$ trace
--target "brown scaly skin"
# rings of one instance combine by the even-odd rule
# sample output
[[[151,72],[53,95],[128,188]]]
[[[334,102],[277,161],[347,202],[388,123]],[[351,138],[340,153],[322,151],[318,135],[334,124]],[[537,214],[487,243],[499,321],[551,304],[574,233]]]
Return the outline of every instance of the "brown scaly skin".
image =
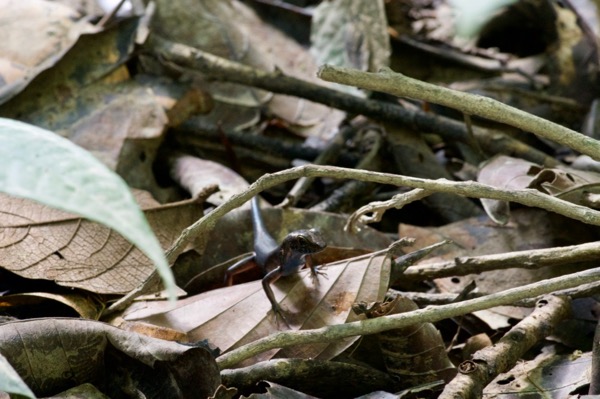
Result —
[[[310,267],[312,275],[317,276],[317,270],[310,260],[310,254],[316,253],[325,249],[326,244],[320,233],[316,229],[294,231],[288,234],[279,246],[268,232],[263,222],[257,196],[252,199],[252,214],[254,238],[254,252],[252,256],[243,259],[227,269],[225,277],[226,284],[231,285],[233,276],[251,267],[250,261],[254,260],[265,274],[262,280],[262,285],[275,313],[283,317],[281,308],[276,301],[270,285],[283,276],[294,274],[306,264]]]

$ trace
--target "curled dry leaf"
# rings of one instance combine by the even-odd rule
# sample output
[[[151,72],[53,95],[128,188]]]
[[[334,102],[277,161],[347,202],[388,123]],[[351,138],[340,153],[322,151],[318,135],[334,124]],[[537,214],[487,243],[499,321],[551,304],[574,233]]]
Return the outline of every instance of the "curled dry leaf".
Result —
[[[0,266],[25,278],[54,280],[59,285],[80,288],[97,293],[120,294],[128,292],[145,280],[154,270],[154,265],[145,255],[121,236],[109,228],[62,211],[47,207],[35,202],[0,194]],[[160,206],[146,196],[141,202],[150,225],[154,231],[163,249],[168,248],[181,231],[201,216],[201,207],[192,200]]]
[[[48,311],[48,308],[53,309],[58,308],[57,304],[65,306],[71,309],[77,315],[83,318],[95,320],[99,319],[104,308],[103,304],[91,294],[83,292],[67,293],[58,294],[46,292],[29,292],[2,296],[0,307],[3,311],[11,309],[13,314],[18,315],[19,309],[13,309],[20,307],[31,307],[33,317],[48,316],[52,310]],[[39,306],[44,304],[47,306]]]
[[[69,388],[85,383],[92,383],[111,397],[116,394],[120,394],[133,386],[148,398],[168,397],[172,398],[207,397],[212,394],[220,383],[218,368],[213,356],[208,349],[164,341],[124,331],[100,322],[78,319],[37,319],[25,321],[11,322],[0,325],[0,351],[37,396],[50,396]]]
[[[570,202],[582,205],[591,206],[597,202],[594,198],[594,194],[600,193],[600,174],[595,172],[583,171],[570,168],[545,168],[531,162],[516,158],[501,155],[493,158],[484,164],[478,175],[478,182],[506,189],[534,189],[549,195],[555,196]],[[508,204],[502,201],[487,199],[480,200],[488,214],[496,223],[507,224],[510,215]]]
[[[218,163],[187,155],[179,157],[172,162],[171,171],[171,177],[183,187],[194,197],[207,186],[214,184],[219,185],[219,191],[208,198],[206,201],[215,205],[220,205],[232,196],[241,192],[248,188],[249,184],[244,178],[232,170]],[[250,205],[245,205],[248,209]]]

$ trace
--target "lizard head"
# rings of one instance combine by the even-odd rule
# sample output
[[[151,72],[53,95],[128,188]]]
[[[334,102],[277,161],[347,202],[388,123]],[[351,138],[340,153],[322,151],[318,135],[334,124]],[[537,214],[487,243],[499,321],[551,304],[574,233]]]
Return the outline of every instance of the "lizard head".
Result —
[[[288,248],[297,253],[306,254],[310,254],[319,252],[326,248],[327,245],[323,237],[319,231],[315,229],[308,230],[299,230],[291,232],[286,236],[281,245],[282,248]]]

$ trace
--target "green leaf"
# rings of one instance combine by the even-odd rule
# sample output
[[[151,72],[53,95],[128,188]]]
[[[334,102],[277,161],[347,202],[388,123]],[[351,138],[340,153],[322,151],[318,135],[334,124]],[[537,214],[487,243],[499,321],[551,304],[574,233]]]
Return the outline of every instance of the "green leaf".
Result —
[[[3,378],[0,378],[0,391],[16,395],[23,397],[35,399],[35,395],[25,383],[4,356],[0,354],[0,374]]]
[[[462,0],[451,0],[450,3],[454,9],[456,21],[455,20],[457,36],[469,39],[475,38],[479,33],[481,29],[500,9],[516,2],[518,0],[488,0],[484,1]]]
[[[103,224],[113,229],[135,245],[151,259],[157,268],[171,297],[174,298],[175,290],[174,279],[160,244],[151,229],[143,213],[139,208],[125,182],[88,152],[69,141],[51,132],[32,125],[0,117],[0,191],[15,196],[30,199],[83,217]]]

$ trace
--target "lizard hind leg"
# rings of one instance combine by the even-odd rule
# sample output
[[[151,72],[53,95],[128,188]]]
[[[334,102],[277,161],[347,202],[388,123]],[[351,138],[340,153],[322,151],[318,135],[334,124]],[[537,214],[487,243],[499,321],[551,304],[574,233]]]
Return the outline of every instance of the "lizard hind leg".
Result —
[[[233,277],[236,275],[252,269],[252,268],[256,267],[255,261],[255,257],[254,253],[241,259],[235,263],[231,266],[227,268],[224,278],[224,283],[227,287],[233,285]]]

